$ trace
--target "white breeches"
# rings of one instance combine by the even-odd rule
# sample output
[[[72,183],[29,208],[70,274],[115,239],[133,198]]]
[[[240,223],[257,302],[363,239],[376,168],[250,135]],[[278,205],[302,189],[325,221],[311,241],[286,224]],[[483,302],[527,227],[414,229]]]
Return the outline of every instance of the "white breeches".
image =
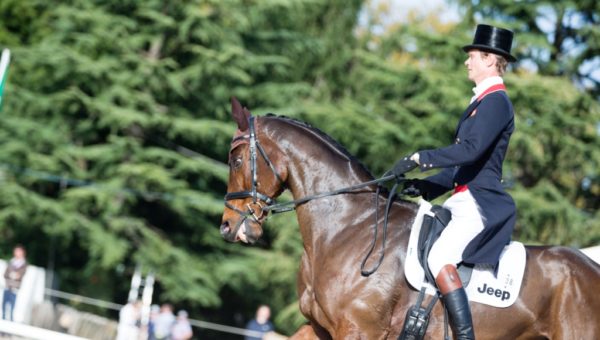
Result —
[[[483,220],[476,202],[469,190],[454,194],[444,202],[443,206],[451,211],[452,216],[451,220],[431,249],[428,259],[429,267],[435,278],[445,265],[450,264],[456,265],[462,261],[462,255],[464,250],[467,246],[484,228]]]

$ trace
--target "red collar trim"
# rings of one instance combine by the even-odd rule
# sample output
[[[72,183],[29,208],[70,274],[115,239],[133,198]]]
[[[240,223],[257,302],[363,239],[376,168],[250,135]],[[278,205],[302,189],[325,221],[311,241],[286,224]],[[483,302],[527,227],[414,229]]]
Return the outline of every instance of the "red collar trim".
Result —
[[[504,84],[498,84],[494,85],[485,90],[483,93],[478,96],[477,101],[481,101],[485,96],[491,93],[499,91],[505,91],[506,93],[506,88]]]

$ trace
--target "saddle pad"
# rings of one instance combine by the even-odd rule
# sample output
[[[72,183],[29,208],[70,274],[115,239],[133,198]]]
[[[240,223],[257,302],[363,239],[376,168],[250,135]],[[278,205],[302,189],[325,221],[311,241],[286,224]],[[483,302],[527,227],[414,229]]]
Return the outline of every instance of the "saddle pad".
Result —
[[[501,255],[497,275],[495,277],[492,266],[476,265],[473,270],[472,276],[469,284],[465,290],[470,301],[477,302],[496,307],[510,307],[518,298],[524,273],[526,258],[525,248],[522,243],[514,241],[505,247]],[[424,271],[419,262],[417,250],[419,234],[425,213],[432,216],[430,203],[421,199],[419,203],[419,208],[412,227],[405,262],[405,273],[407,280],[412,287],[417,290],[424,286],[426,287],[426,294],[435,295],[438,291],[433,285],[425,281]]]

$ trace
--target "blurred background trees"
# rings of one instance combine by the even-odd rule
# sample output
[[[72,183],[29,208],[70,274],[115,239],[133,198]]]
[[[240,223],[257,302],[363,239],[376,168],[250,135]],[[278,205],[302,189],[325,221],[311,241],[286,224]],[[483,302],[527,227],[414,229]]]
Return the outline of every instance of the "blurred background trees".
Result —
[[[505,183],[518,204],[519,218],[515,238],[528,243],[586,246],[600,243],[600,112],[598,79],[591,75],[598,60],[598,5],[595,1],[541,2],[535,5],[505,1],[455,1],[465,19],[458,23],[442,22],[435,16],[414,16],[381,30],[378,15],[393,8],[384,6],[387,1],[295,0],[87,1],[5,0],[0,3],[0,47],[10,47],[13,55],[0,122],[0,249],[6,258],[14,242],[26,244],[31,262],[56,272],[54,285],[62,290],[125,303],[131,273],[136,264],[156,272],[159,286],[154,298],[189,308],[192,317],[240,326],[240,315],[249,319],[259,303],[269,303],[274,309],[277,328],[290,333],[302,322],[296,303],[295,278],[302,247],[293,213],[273,217],[268,223],[265,237],[256,247],[226,244],[218,233],[227,178],[226,156],[235,127],[229,117],[229,97],[236,96],[255,114],[273,112],[305,120],[336,138],[378,175],[391,166],[394,160],[417,149],[443,146],[449,142],[459,114],[469,102],[472,85],[466,78],[461,47],[471,41],[476,23],[487,22],[517,31],[514,50],[520,60],[505,79],[516,110],[517,125],[505,166]]]

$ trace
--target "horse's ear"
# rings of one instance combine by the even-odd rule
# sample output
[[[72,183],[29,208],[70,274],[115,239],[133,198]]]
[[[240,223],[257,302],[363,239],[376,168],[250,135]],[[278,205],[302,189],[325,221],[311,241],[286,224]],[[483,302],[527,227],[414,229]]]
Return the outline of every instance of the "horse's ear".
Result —
[[[249,115],[249,113],[244,107],[244,110],[238,100],[234,97],[231,98],[232,110],[232,116],[236,122],[240,131],[244,131],[248,129],[248,117],[246,114],[247,111]]]
[[[251,116],[251,112],[245,107],[243,108],[243,112],[245,116],[247,121],[248,121]]]

